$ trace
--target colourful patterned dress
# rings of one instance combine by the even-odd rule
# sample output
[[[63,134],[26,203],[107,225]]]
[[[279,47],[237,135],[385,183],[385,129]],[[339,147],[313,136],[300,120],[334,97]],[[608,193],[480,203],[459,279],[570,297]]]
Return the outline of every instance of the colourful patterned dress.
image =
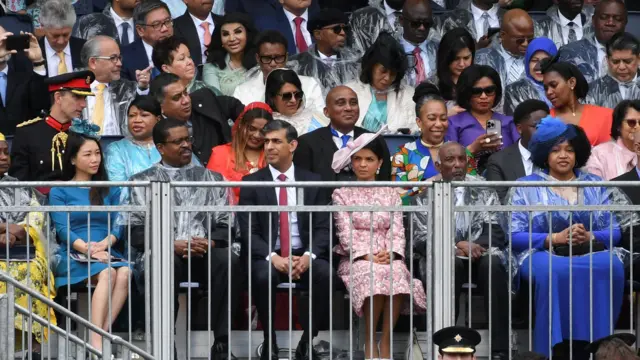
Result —
[[[354,310],[359,316],[363,315],[363,305],[365,300],[372,295],[395,295],[404,294],[408,296],[413,289],[414,312],[424,312],[426,308],[426,293],[420,280],[413,279],[404,262],[405,247],[406,243],[401,212],[390,213],[386,212],[353,212],[339,212],[335,214],[339,243],[334,249],[342,258],[339,266],[338,273],[350,293]],[[351,206],[401,206],[401,200],[394,188],[340,188],[333,192],[333,204],[340,206],[346,205]],[[361,258],[367,255],[378,253],[381,249],[394,252],[394,258],[391,265],[375,264]],[[409,313],[409,302],[407,301],[402,313]],[[350,267],[350,257],[354,259]]]

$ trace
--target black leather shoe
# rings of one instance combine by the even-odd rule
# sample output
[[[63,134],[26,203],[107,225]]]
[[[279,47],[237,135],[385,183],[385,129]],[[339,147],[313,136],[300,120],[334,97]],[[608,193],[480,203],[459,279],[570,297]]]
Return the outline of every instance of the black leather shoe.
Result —
[[[220,342],[218,343],[214,343],[214,344],[211,349],[211,359],[214,360],[237,360],[237,358],[231,353],[229,358],[229,348],[227,343],[224,343]]]
[[[269,354],[269,343],[265,341],[262,345],[262,350],[260,358],[260,360],[279,360],[279,355],[278,357],[279,350],[278,346],[274,343],[273,346],[271,354]]]
[[[309,354],[309,344],[307,341],[303,341],[301,340],[298,344],[297,349],[296,347],[295,359],[298,360],[319,360],[320,358],[319,354],[317,352],[313,346],[311,346],[311,354]]]

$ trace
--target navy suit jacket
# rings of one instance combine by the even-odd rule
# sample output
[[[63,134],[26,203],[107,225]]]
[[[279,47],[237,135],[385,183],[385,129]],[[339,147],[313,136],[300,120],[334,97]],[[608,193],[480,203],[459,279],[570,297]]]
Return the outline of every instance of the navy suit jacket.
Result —
[[[192,58],[196,66],[200,66],[201,64],[206,63],[206,59],[202,59],[201,46],[200,41],[196,27],[191,16],[187,10],[184,14],[174,19],[174,36],[179,37],[186,41],[188,47]],[[222,17],[212,13],[212,18],[215,26],[220,26],[218,25]]]
[[[144,46],[141,39],[137,38],[134,42],[121,48],[122,63],[121,72],[121,78],[136,81],[136,70],[143,70],[150,65],[148,59]]]
[[[227,1],[225,5],[225,13],[238,12],[246,13],[254,19],[256,27],[259,31],[270,30],[276,30],[283,34],[288,42],[288,51],[291,55],[297,53],[294,36],[291,27],[282,7],[278,0],[235,0],[231,1]],[[309,19],[318,12],[321,11],[317,0],[313,0],[309,9]]]

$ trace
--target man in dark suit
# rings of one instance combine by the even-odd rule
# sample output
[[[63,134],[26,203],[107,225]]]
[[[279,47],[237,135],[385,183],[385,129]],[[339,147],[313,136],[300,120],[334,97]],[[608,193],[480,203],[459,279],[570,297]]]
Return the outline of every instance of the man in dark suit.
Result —
[[[122,59],[121,78],[129,80],[136,81],[136,76],[141,71],[153,64],[152,59],[153,47],[159,41],[167,38],[173,36],[173,24],[169,10],[167,6],[164,2],[157,0],[147,0],[140,3],[134,10],[133,16],[139,38],[129,45],[121,48]],[[156,69],[152,69],[152,77],[159,75],[160,71]]]
[[[16,130],[16,125],[33,118],[39,115],[41,111],[48,110],[50,105],[48,92],[44,82],[46,71],[41,50],[36,38],[32,36],[29,49],[24,54],[5,50],[5,40],[11,33],[0,27],[0,132],[6,135],[13,135]]]
[[[109,0],[109,4],[107,4],[102,12],[98,12],[85,15],[78,19],[76,28],[74,29],[73,36],[87,40],[95,36],[104,35],[114,38],[121,46],[125,46],[135,41],[138,37],[135,30],[135,25],[133,19],[133,12],[139,0],[119,0],[117,1]]]
[[[226,13],[235,12],[241,12],[249,14],[254,20],[256,27],[259,31],[270,30],[277,30],[285,36],[288,42],[288,53],[293,54],[306,51],[312,43],[312,37],[307,28],[307,23],[310,17],[320,10],[317,0],[234,0],[226,2],[225,9]]]
[[[42,5],[39,19],[45,35],[40,39],[39,43],[45,61],[46,75],[51,77],[71,72],[82,67],[80,52],[86,40],[76,38],[71,36],[72,30],[76,20],[76,16],[74,8],[69,1],[63,0],[49,0]]]
[[[361,135],[368,132],[363,128],[355,126],[360,114],[357,95],[353,90],[345,86],[338,86],[330,91],[326,99],[326,106],[323,113],[330,119],[330,125],[313,131],[304,135],[299,138],[297,150],[294,155],[294,165],[320,175],[323,181],[355,180],[355,176],[350,167],[344,169],[338,174],[332,168],[332,162],[334,153]],[[389,181],[391,177],[391,167],[389,151],[381,136],[374,140],[382,142],[384,151],[383,163],[377,178],[379,180]]]
[[[283,282],[292,282],[301,283],[312,288],[312,310],[300,315],[304,332],[296,350],[296,360],[318,359],[318,355],[313,348],[310,338],[317,336],[319,323],[330,313],[327,296],[330,292],[331,266],[327,260],[330,252],[329,235],[329,219],[327,213],[313,213],[312,218],[308,212],[281,212],[277,214],[262,212],[247,213],[243,212],[238,215],[240,224],[243,256],[247,261],[251,261],[252,279],[258,315],[264,329],[264,341],[261,360],[278,360],[278,350],[275,333],[270,327],[269,314],[273,312],[269,307],[270,301],[267,294],[271,293],[271,305],[275,304],[276,286]],[[293,154],[297,146],[297,132],[291,124],[281,120],[273,120],[263,128],[264,145],[268,166],[255,173],[244,177],[242,181],[268,182],[321,181],[320,176],[293,165]],[[304,202],[298,203],[296,188],[290,187],[266,188],[242,187],[240,193],[239,205],[244,206],[267,205],[293,206],[300,205],[326,205],[326,198],[321,188],[303,188]],[[313,315],[312,328],[309,327],[309,319]],[[313,267],[310,275],[309,266]]]
[[[162,73],[153,80],[150,87],[150,92],[161,105],[162,114],[166,117],[176,118],[187,123],[191,134],[194,138],[193,151],[200,161],[202,165],[206,167],[213,147],[230,142],[231,138],[231,128],[228,120],[235,120],[244,111],[244,105],[235,98],[227,96],[216,96],[209,88],[203,88],[190,94],[181,82],[179,77],[174,74]]]
[[[520,178],[531,174],[533,170],[533,164],[531,160],[531,154],[527,148],[532,135],[535,131],[536,124],[543,118],[549,115],[550,111],[546,103],[535,99],[531,99],[523,102],[517,106],[514,112],[514,122],[521,137],[518,142],[494,154],[489,158],[487,163],[486,178],[489,181],[514,181]],[[505,201],[504,200],[509,188],[496,188],[501,201]]]
[[[195,65],[198,66],[206,62],[206,58],[205,53],[211,41],[211,36],[221,17],[212,13],[213,1],[209,2],[204,2],[200,0],[184,0],[188,10],[182,15],[178,17],[174,20],[174,35],[180,37],[186,41]]]

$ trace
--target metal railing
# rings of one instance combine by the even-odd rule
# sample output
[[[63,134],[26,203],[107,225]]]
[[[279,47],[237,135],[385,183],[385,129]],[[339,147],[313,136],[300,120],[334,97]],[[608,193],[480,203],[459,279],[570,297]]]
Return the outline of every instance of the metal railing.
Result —
[[[354,257],[341,258],[332,251],[339,240],[333,230],[336,225],[335,214],[348,214],[348,225],[354,227],[354,216],[370,216],[403,214],[406,233],[405,267],[417,279],[414,257],[420,257],[425,264],[424,285],[426,292],[426,312],[422,315],[409,316],[402,332],[390,332],[390,352],[397,356],[407,350],[406,356],[413,359],[414,328],[418,319],[422,330],[417,333],[425,358],[433,358],[437,353],[430,338],[435,330],[458,323],[474,326],[474,314],[484,312],[476,303],[473,265],[468,267],[465,287],[466,299],[457,300],[456,267],[460,262],[455,253],[454,240],[457,236],[456,215],[483,212],[504,218],[503,226],[509,223],[513,212],[546,213],[561,211],[639,212],[640,205],[531,205],[524,209],[520,206],[495,204],[483,205],[458,203],[456,188],[543,187],[559,185],[547,182],[427,182],[407,183],[387,182],[365,183],[341,182],[290,182],[287,186],[296,188],[296,205],[280,206],[276,205],[188,204],[180,203],[180,189],[197,188],[203,191],[232,187],[257,188],[261,191],[275,191],[276,183],[229,182],[219,183],[190,182],[170,183],[66,183],[61,186],[135,186],[144,188],[145,197],[140,204],[112,206],[75,206],[62,209],[55,206],[0,206],[0,213],[18,211],[65,212],[109,212],[140,213],[144,222],[145,353],[133,345],[131,320],[128,327],[129,338],[124,340],[110,331],[99,331],[87,321],[72,312],[70,307],[48,305],[67,316],[66,329],[62,330],[48,323],[43,323],[73,343],[84,344],[88,330],[99,333],[105,342],[101,356],[111,351],[110,344],[123,346],[123,358],[134,352],[146,358],[173,359],[175,343],[180,355],[186,352],[187,358],[208,356],[209,350],[216,342],[212,316],[217,310],[212,302],[214,291],[211,272],[214,259],[207,257],[202,268],[193,268],[192,257],[186,259],[186,281],[178,287],[174,278],[176,229],[179,221],[191,222],[198,213],[207,215],[199,218],[207,240],[221,240],[211,238],[211,225],[221,213],[227,218],[225,255],[227,270],[226,287],[223,291],[228,305],[225,311],[229,344],[227,351],[241,357],[255,358],[254,351],[263,338],[260,332],[256,335],[251,298],[278,295],[276,303],[269,302],[270,312],[266,326],[272,328],[284,314],[272,314],[286,296],[288,304],[288,322],[276,332],[277,339],[284,347],[295,348],[294,336],[299,337],[291,319],[296,315],[293,297],[302,296],[311,315],[320,297],[312,282],[307,286],[294,287],[292,278],[287,278],[280,287],[271,283],[273,266],[269,267],[269,286],[266,294],[256,294],[251,261],[240,261],[241,272],[236,274],[238,251],[242,260],[251,258],[255,234],[251,232],[237,244],[238,215],[247,214],[249,228],[255,225],[261,215],[266,213],[270,224],[280,212],[301,213],[310,222],[328,212],[329,249],[326,261],[331,270],[343,260],[353,270]],[[320,293],[329,305],[328,322],[317,337],[329,344],[318,348],[328,357],[359,358],[363,343],[379,334],[374,323],[368,335],[363,333],[364,324],[353,311],[354,297],[347,288],[336,291],[344,283],[339,278],[329,277],[329,293]],[[342,187],[372,188],[377,187],[424,187],[424,201],[422,206],[379,205],[374,204],[346,205],[305,204],[306,189],[342,188]],[[516,290],[513,277],[508,276],[508,354],[517,349],[533,349],[534,334],[532,320],[534,315],[533,286],[529,277],[527,329],[514,328],[512,293]],[[489,313],[480,353],[489,356],[494,348],[490,335],[495,328],[491,306],[496,301],[490,293],[487,300]],[[417,255],[414,245],[417,215],[427,213],[427,230],[429,237]],[[515,254],[511,245],[512,233],[504,233],[508,240],[504,251],[507,271],[510,276]],[[242,296],[232,295],[231,285],[242,281],[248,300],[247,307],[238,310]],[[631,182],[599,183],[571,182],[572,187],[583,188],[597,186],[638,186]],[[265,229],[270,250],[276,249],[277,229]],[[407,308],[409,314],[414,314],[415,287],[411,280]],[[70,329],[71,320],[85,327],[85,338],[74,335]],[[638,312],[632,303],[629,312],[629,329],[633,330]],[[17,312],[38,319],[30,310],[16,305]],[[373,290],[376,281],[370,271],[367,291]],[[235,322],[237,314],[248,312],[247,321]],[[10,187],[38,186],[43,184],[19,183],[6,185]],[[177,291],[182,302],[179,310],[175,308],[174,298]],[[320,235],[312,232],[309,237],[309,248]],[[372,236],[367,245],[369,254],[373,253],[374,241]],[[495,288],[493,275],[490,271],[486,283]],[[394,287],[393,268],[396,264],[391,262],[391,293]],[[495,236],[489,226],[489,249]],[[313,260],[309,269],[312,277],[317,270]],[[101,354],[87,345],[82,345],[89,353]],[[352,284],[357,274],[350,273],[346,278]],[[22,290],[23,285],[8,281],[10,285]],[[127,229],[130,238],[132,226],[128,217]],[[188,247],[190,253],[194,244],[189,236]],[[396,226],[391,223],[389,230],[393,235]],[[633,284],[633,261],[629,282]],[[345,316],[336,318],[333,314],[343,312]],[[193,304],[202,295],[206,300]],[[393,314],[389,313],[389,322],[394,323]],[[464,310],[460,310],[460,303],[465,301]],[[294,358],[292,350],[285,357]],[[354,238],[345,242],[352,246]],[[309,328],[316,320],[309,319]],[[186,322],[186,332],[180,327]],[[574,339],[571,331],[567,340]],[[133,313],[129,303],[128,314]]]

